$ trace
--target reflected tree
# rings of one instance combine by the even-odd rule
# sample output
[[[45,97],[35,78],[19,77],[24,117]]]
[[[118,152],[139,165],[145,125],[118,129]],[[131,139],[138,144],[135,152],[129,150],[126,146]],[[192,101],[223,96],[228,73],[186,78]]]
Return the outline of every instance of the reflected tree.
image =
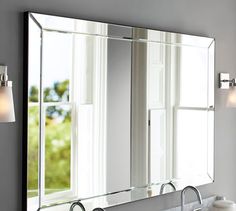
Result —
[[[45,156],[45,180],[46,194],[67,189],[70,188],[70,165],[71,121],[71,114],[70,107],[66,106],[48,106],[45,111],[45,145],[46,149]],[[38,186],[38,159],[39,145],[38,147],[39,139],[39,107],[38,106],[29,107],[28,116],[28,130],[29,128],[28,137],[28,197],[38,196],[37,188]],[[44,102],[54,102],[69,101],[69,79],[61,82],[55,82],[53,86],[44,88]],[[36,86],[31,86],[29,94],[29,102],[38,102],[39,91]]]

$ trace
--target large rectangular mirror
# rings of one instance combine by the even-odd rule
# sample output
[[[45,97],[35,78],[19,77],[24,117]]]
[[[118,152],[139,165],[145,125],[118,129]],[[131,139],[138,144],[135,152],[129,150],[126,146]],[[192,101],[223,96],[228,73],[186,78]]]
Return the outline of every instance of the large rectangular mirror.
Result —
[[[181,189],[187,185],[200,185],[213,182],[214,176],[214,67],[214,39],[112,24],[33,13],[27,13],[28,40],[27,73],[27,119],[25,127],[27,127],[27,158],[24,162],[27,167],[27,211],[45,210],[56,211],[68,211],[72,203],[80,199],[88,211],[98,207],[106,207],[154,196]],[[172,184],[163,189],[165,183]]]

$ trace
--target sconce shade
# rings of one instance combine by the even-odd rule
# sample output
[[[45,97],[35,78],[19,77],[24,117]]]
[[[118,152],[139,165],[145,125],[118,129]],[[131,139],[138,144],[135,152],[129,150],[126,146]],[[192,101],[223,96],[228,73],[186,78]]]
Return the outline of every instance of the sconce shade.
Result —
[[[236,87],[234,86],[232,87],[230,87],[229,90],[227,98],[227,102],[226,106],[229,107],[236,107]]]
[[[3,65],[0,65],[0,122],[14,122],[15,120],[15,116],[13,99],[12,88],[12,81],[9,81],[8,78],[7,70],[7,66]]]
[[[15,116],[14,107],[12,91],[12,87],[4,86],[0,86],[0,122],[14,122],[15,120]]]

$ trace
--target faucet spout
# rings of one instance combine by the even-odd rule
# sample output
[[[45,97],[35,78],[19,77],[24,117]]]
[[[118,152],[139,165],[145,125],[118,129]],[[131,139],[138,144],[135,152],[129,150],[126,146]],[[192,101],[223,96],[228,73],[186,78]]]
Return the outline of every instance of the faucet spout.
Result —
[[[74,207],[79,206],[80,207],[82,211],[86,211],[85,208],[81,202],[78,201],[73,203],[72,204],[69,211],[73,211]]]
[[[94,211],[106,211],[102,208],[96,208],[94,209],[92,210]]]
[[[196,187],[192,186],[186,186],[181,192],[181,211],[184,211],[185,201],[185,194],[188,189],[192,190],[196,193],[197,197],[198,200],[200,205],[202,204],[202,198],[200,192]]]
[[[164,188],[168,185],[172,187],[174,191],[176,191],[176,187],[175,186],[172,182],[171,180],[170,182],[162,184],[160,190],[160,195],[163,194],[164,190]]]

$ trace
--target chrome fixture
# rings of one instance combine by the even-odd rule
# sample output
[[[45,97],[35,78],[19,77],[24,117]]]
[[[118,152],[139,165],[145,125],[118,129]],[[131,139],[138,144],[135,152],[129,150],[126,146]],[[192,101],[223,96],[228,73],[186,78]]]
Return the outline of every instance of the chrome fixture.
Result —
[[[0,122],[14,122],[15,120],[14,104],[13,100],[12,89],[12,81],[9,81],[8,79],[7,70],[7,66],[3,65],[0,65]]]
[[[220,73],[219,76],[219,88],[222,89],[229,89],[229,91],[228,93],[226,106],[229,107],[236,107],[236,78],[230,79],[230,77],[229,73]]]
[[[163,194],[164,190],[164,188],[168,185],[172,187],[174,191],[176,191],[176,187],[175,186],[172,182],[171,180],[170,182],[162,184],[160,190],[160,195]]]
[[[96,208],[94,209],[92,210],[94,211],[106,211],[102,208]]]
[[[79,206],[80,207],[82,211],[86,211],[85,207],[83,205],[80,201],[79,201],[72,203],[72,204],[69,211],[73,211],[74,207]]]
[[[228,73],[220,73],[219,76],[219,88],[224,89],[230,89],[228,88],[236,86],[236,80],[235,78],[231,79],[230,78],[230,74]]]
[[[186,186],[181,192],[181,211],[184,211],[185,201],[185,193],[188,189],[193,190],[196,194],[200,205],[202,205],[202,198],[200,192],[196,187],[192,186]]]

